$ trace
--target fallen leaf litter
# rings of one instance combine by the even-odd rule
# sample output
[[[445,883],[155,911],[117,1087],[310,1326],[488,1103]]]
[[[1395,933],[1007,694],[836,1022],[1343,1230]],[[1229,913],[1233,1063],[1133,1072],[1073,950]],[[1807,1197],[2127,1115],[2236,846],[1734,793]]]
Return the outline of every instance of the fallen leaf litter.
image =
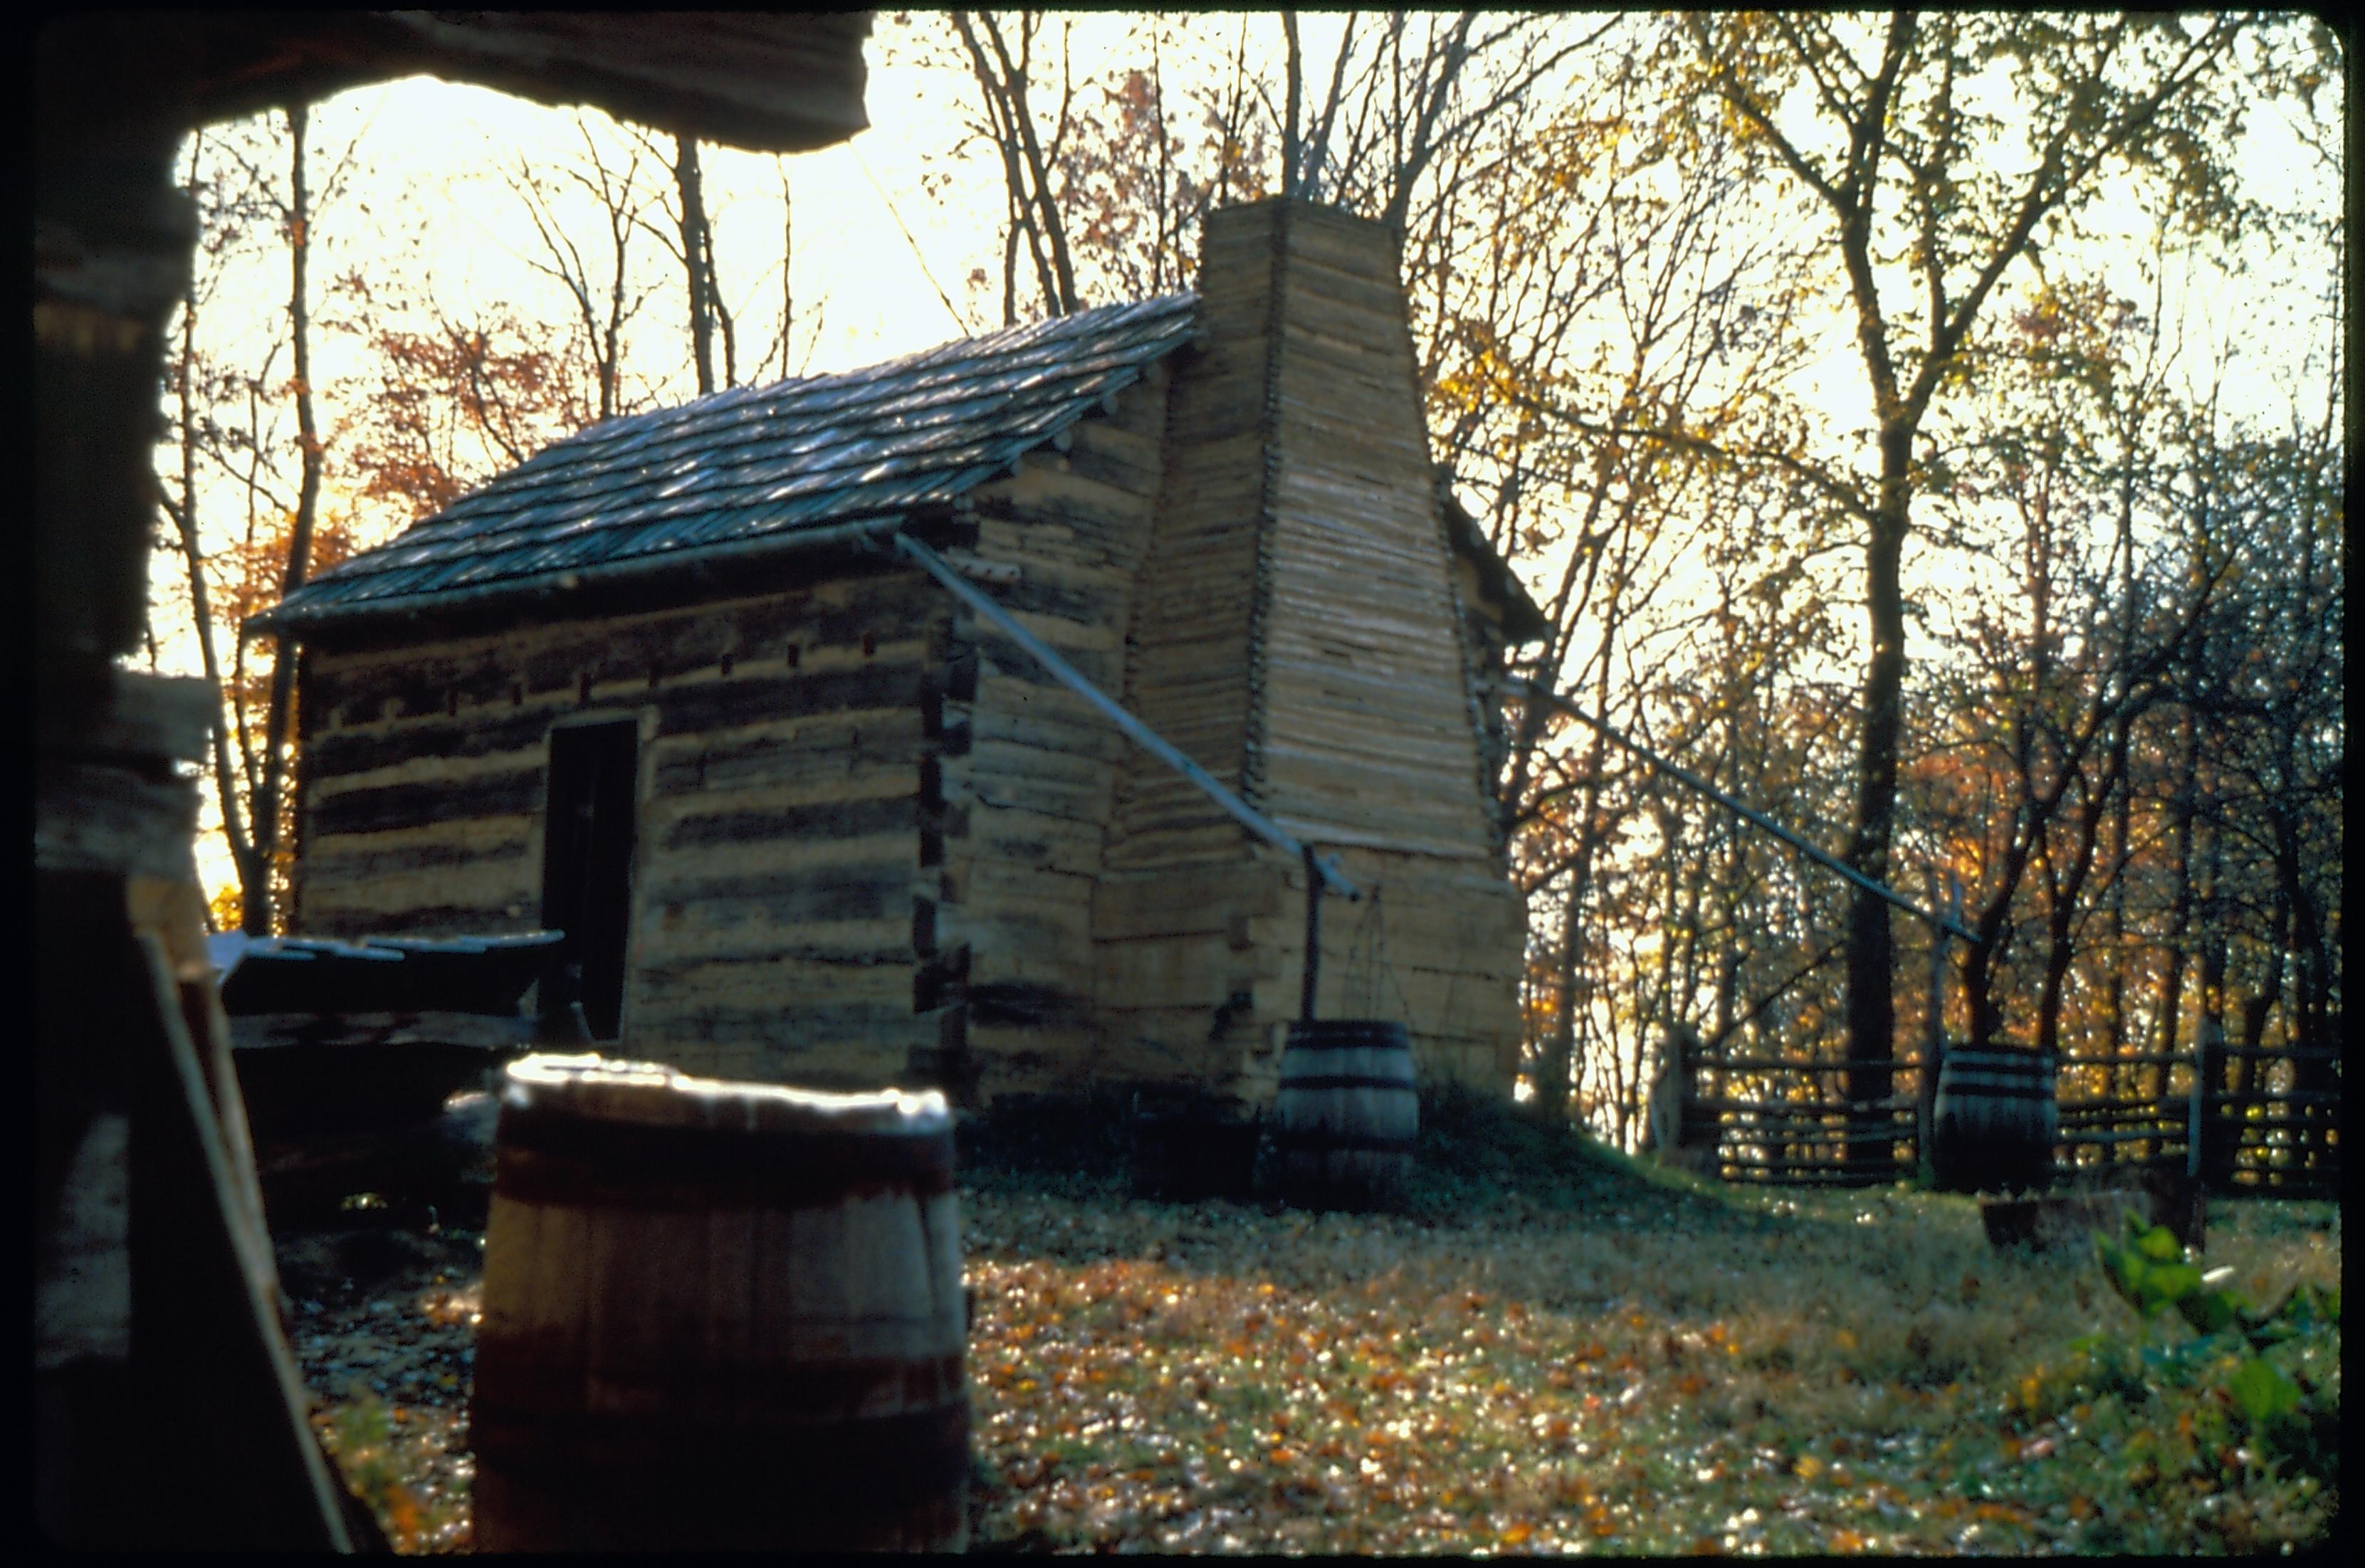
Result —
[[[1784,1223],[1678,1206],[1639,1233],[1566,1213],[1472,1213],[1446,1221],[1394,1215],[1319,1215],[1239,1204],[1178,1205],[993,1182],[961,1192],[971,1328],[973,1543],[1054,1549],[1306,1552],[2076,1551],[2125,1538],[2137,1500],[2048,1496],[2043,1480],[2076,1433],[2005,1434],[1994,1416],[2037,1340],[2078,1332],[2074,1260],[1990,1256],[1967,1205],[1924,1209],[1895,1256],[1868,1262],[1845,1197],[1791,1203]],[[314,1419],[401,1551],[465,1551],[472,1465],[465,1415],[478,1296],[479,1236],[450,1231],[424,1238],[369,1284],[288,1266],[291,1340],[319,1406]],[[2337,1278],[2337,1230],[2329,1246],[2276,1255]],[[1959,1305],[1967,1269],[1989,1282],[1984,1312]]]

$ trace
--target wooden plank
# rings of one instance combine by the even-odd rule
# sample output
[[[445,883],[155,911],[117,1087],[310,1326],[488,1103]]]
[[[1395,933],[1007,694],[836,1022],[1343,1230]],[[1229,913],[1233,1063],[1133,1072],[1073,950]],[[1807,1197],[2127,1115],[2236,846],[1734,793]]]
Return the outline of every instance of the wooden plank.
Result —
[[[985,863],[1024,868],[1086,881],[1083,896],[1089,898],[1089,883],[1098,876],[1103,863],[1104,834],[1100,825],[1043,812],[981,809],[973,814],[963,853]]]
[[[1367,722],[1318,717],[1316,706],[1301,701],[1272,702],[1269,689],[1257,751],[1267,777],[1290,776],[1301,788],[1343,799],[1367,799],[1417,816],[1466,813],[1478,791],[1475,734],[1466,716],[1440,703],[1429,707],[1428,731],[1372,715]],[[1418,715],[1422,705],[1418,692],[1407,691],[1405,705]]]
[[[351,779],[392,770],[430,758],[450,763],[523,753],[541,754],[555,711],[545,703],[530,708],[501,704],[488,711],[468,709],[461,718],[443,715],[379,723],[364,728],[331,728],[312,737],[308,745],[316,779]]]
[[[355,939],[374,935],[432,938],[447,936],[524,933],[540,928],[538,903],[521,908],[516,902],[481,904],[408,904],[387,907],[342,904],[324,898],[318,908],[307,904],[307,933],[333,939]]]
[[[1140,1010],[1107,1019],[1097,1053],[1096,1074],[1105,1079],[1138,1079],[1149,1081],[1190,1082],[1221,1092],[1238,1075],[1244,1049],[1237,1041],[1210,1042],[1207,1037],[1207,1013],[1203,1009]]]
[[[664,689],[656,695],[659,736],[715,733],[740,727],[769,724],[813,714],[917,709],[924,691],[925,643],[882,645],[874,662],[842,669],[797,670],[779,674],[734,675],[731,679],[687,683]]]
[[[1112,871],[1146,873],[1172,868],[1186,868],[1231,859],[1247,860],[1253,842],[1244,828],[1222,813],[1204,813],[1187,817],[1179,812],[1147,825],[1126,824],[1122,837],[1114,836],[1106,863]]]
[[[678,879],[689,879],[765,869],[792,878],[857,875],[868,865],[898,860],[917,871],[918,833],[913,829],[898,828],[871,834],[776,840],[754,861],[745,844],[727,842],[687,846],[663,855],[642,855],[639,860],[642,897],[657,897]]]
[[[867,1050],[902,1051],[934,1040],[934,1025],[912,1015],[908,990],[902,996],[824,1002],[756,991],[704,994],[667,1007],[654,1001],[630,1005],[625,1020],[625,1044],[632,1052],[660,1050],[668,1041],[681,1045],[756,1045],[818,1062],[835,1054],[859,1055]]]
[[[364,790],[393,790],[413,786],[452,790],[459,798],[484,782],[533,776],[537,780],[545,765],[547,750],[543,731],[535,731],[528,744],[500,752],[481,752],[463,757],[416,752],[368,771],[334,775],[316,769],[308,777],[304,803],[317,812],[331,812],[337,804]]]
[[[913,722],[890,726],[882,738],[874,732],[863,751],[781,747],[764,756],[740,759],[746,765],[728,786],[710,789],[682,788],[650,794],[643,808],[642,834],[670,833],[676,826],[723,814],[792,813],[917,795],[923,788],[928,751]],[[668,747],[656,760],[679,763],[687,771],[676,771],[676,782],[697,778],[696,743],[688,747]],[[775,766],[779,769],[767,778],[757,768]]]
[[[230,1486],[232,1505],[254,1506],[244,1533],[249,1543],[349,1547],[335,1501],[337,1484],[303,1419],[308,1399],[279,1325],[274,1265],[251,1164],[228,1147],[178,996],[172,961],[158,936],[142,932],[135,939],[144,972],[132,975],[140,1049],[130,1052],[138,1107],[129,1142],[130,1205],[135,1226],[131,1289],[132,1368],[175,1373],[181,1392],[202,1395],[224,1443],[212,1459],[195,1460],[201,1475],[232,1452],[246,1487]]]
[[[1142,454],[1117,443],[1079,443],[1065,454],[1051,456],[1039,453],[1032,454],[1018,475],[980,487],[980,502],[998,502],[1024,510],[1042,503],[1055,503],[1115,517],[1132,515],[1146,528],[1159,473],[1154,452],[1145,464]]]
[[[1293,275],[1315,270],[1382,284],[1402,294],[1397,284],[1399,263],[1395,243],[1375,223],[1339,210],[1306,205],[1294,205],[1262,209],[1276,215],[1275,222],[1285,222],[1289,273]]]
[[[1352,824],[1351,819],[1303,817],[1289,814],[1273,819],[1295,837],[1328,849],[1351,846],[1484,861],[1492,859],[1491,842],[1478,836],[1466,842],[1412,832],[1365,829]]]
[[[908,853],[886,858],[835,865],[820,876],[796,867],[774,863],[747,867],[744,857],[734,857],[731,870],[695,873],[667,862],[647,869],[638,897],[663,931],[680,922],[709,919],[724,924],[753,918],[785,925],[850,919],[898,918],[907,913],[913,867]]]
[[[868,1014],[882,1006],[910,1012],[913,959],[908,946],[908,920],[883,931],[847,922],[835,927],[844,945],[834,950],[813,939],[817,931],[800,933],[801,941],[774,941],[769,948],[734,953],[710,951],[685,952],[674,962],[634,962],[631,1009],[627,1024],[637,1027],[650,1016],[677,1006],[734,1003],[768,1007],[786,1014],[835,1016],[831,1010],[859,1004]]]
[[[783,663],[794,649],[801,663],[821,668],[860,662],[863,638],[883,645],[924,637],[943,609],[913,581],[898,583],[880,578],[824,584],[815,588],[586,621],[532,624],[406,647],[347,651],[331,647],[316,650],[307,686],[308,702],[342,711],[346,724],[375,722],[389,717],[443,716],[451,704],[499,708],[516,700],[574,692],[587,674],[599,692],[645,686],[652,667],[666,676],[714,669],[726,655],[742,666]]]
[[[998,782],[1038,781],[1077,790],[1102,791],[1115,789],[1119,765],[1129,756],[1130,747],[1110,723],[1080,702],[1062,711],[1039,704],[1018,712],[994,707],[973,717],[970,752],[945,767],[947,780],[959,777],[972,790],[992,788]]]
[[[1249,859],[1244,845],[1236,863],[1152,873],[1117,873],[1105,877],[1094,891],[1094,930],[1103,942],[1160,936],[1189,931],[1227,931],[1234,919],[1250,919],[1281,912],[1288,896],[1275,867]]]
[[[801,987],[820,987],[824,995],[833,987],[871,983],[863,977],[882,966],[909,966],[914,959],[912,906],[907,896],[898,913],[869,919],[812,920],[784,927],[762,919],[759,912],[723,904],[701,911],[698,921],[636,933],[632,956],[633,973],[656,993],[710,985],[719,992],[744,986],[775,983],[762,977],[775,969]]]
[[[1094,989],[1099,1007],[1112,1014],[1195,1007],[1209,1013],[1200,1023],[1203,1034],[1210,1025],[1211,1014],[1240,992],[1270,991],[1268,1014],[1279,1006],[1283,977],[1278,956],[1272,949],[1239,951],[1226,946],[1219,934],[1200,933],[1196,941],[1179,938],[1146,939],[1098,945]]]
[[[1014,616],[1022,626],[1039,636],[1089,680],[1106,692],[1117,689],[1122,682],[1126,650],[1122,628],[1086,628],[1038,617]],[[1059,680],[1013,641],[992,628],[979,627],[974,633],[986,682],[1015,682],[1047,690],[1059,689]],[[988,704],[1028,700],[1030,697],[1014,693],[1008,697],[987,694],[981,685],[980,700]],[[1062,700],[1081,701],[1061,690]]]
[[[970,946],[981,956],[997,951],[1038,951],[1048,964],[1063,958],[1082,966],[1091,946],[1091,878],[1072,878],[1031,868],[1009,868],[983,860],[972,868],[972,881],[963,887],[960,917],[953,927],[953,940]]]
[[[56,761],[45,754],[36,763],[35,867],[41,871],[107,871],[183,880],[189,874],[199,802],[196,784],[184,778],[152,778],[130,768]]]
[[[959,775],[947,780],[947,798],[956,808],[966,807],[970,854],[985,854],[984,839],[998,835],[1007,838],[1014,855],[1039,861],[1048,853],[1061,857],[1070,869],[1095,875],[1101,864],[1113,807],[1113,785],[1079,785],[1040,775],[1014,773]],[[1017,812],[1007,820],[994,820],[993,812]]]
[[[532,817],[518,816],[435,822],[371,834],[330,836],[308,843],[296,869],[300,879],[320,879],[322,886],[421,870],[485,868],[532,857],[538,849],[531,833]]]
[[[1361,237],[1318,235],[1302,227],[1290,234],[1285,308],[1294,319],[1317,305],[1327,308],[1330,319],[1355,324],[1366,332],[1383,331],[1405,319],[1405,295],[1395,277],[1379,265],[1374,250]]]
[[[815,838],[849,839],[918,830],[920,812],[916,794],[895,797],[868,798],[811,805],[775,805],[757,810],[720,810],[683,817],[656,836],[665,849],[729,845],[752,846]]]
[[[384,870],[366,877],[312,876],[304,883],[308,913],[319,922],[340,922],[365,913],[393,917],[409,910],[468,908],[498,913],[503,923],[540,907],[539,866],[521,857],[454,867],[427,867],[403,871]]]
[[[660,737],[652,746],[652,798],[773,788],[846,790],[854,778],[893,771],[911,777],[930,747],[923,730],[923,715],[915,706],[848,713],[829,711],[703,734],[687,734]],[[808,799],[832,798],[826,794],[811,794]]]
[[[527,768],[510,766],[456,779],[350,789],[307,801],[308,842],[336,834],[369,834],[394,829],[413,828],[442,820],[529,815],[539,812],[543,803],[544,772],[539,763]]]
[[[1272,784],[1283,778],[1306,794],[1387,806],[1412,820],[1458,820],[1471,816],[1479,806],[1474,741],[1455,737],[1461,744],[1428,742],[1417,733],[1378,726],[1355,734],[1284,722],[1303,716],[1292,708],[1275,706],[1268,710],[1274,728],[1259,747],[1266,778]]]

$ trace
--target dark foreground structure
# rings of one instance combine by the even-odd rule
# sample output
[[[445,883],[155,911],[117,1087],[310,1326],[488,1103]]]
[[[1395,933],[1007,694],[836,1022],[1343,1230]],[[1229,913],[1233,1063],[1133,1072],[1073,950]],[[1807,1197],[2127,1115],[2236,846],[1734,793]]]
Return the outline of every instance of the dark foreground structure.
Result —
[[[198,790],[184,766],[205,759],[218,702],[205,683],[142,678],[115,665],[140,645],[158,494],[152,466],[165,325],[186,280],[196,215],[172,178],[180,140],[194,126],[422,71],[558,103],[587,102],[664,129],[780,152],[832,144],[862,129],[868,15],[708,17],[353,12],[241,14],[99,13],[48,20],[36,39],[34,370],[36,1169],[33,1422],[35,1518],[44,1536],[76,1548],[348,1549],[375,1536],[315,1445],[285,1338],[246,1123],[206,946],[192,846]]]

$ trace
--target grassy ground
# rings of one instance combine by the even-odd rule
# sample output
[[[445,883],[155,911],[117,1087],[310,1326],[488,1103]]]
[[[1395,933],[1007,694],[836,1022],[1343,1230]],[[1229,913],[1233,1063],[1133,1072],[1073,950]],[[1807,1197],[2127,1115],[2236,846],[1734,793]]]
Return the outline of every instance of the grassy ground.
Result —
[[[1258,1204],[1149,1204],[1124,1195],[1122,1133],[1112,1111],[1007,1122],[965,1138],[962,1195],[972,1320],[973,1550],[1368,1552],[1959,1552],[2258,1551],[2327,1541],[2337,1508],[2338,1333],[2319,1327],[2272,1351],[2277,1366],[2311,1383],[2322,1448],[2254,1431],[2232,1392],[2235,1361],[2164,1354],[2191,1332],[2141,1325],[2085,1252],[1995,1253],[1970,1201],[1898,1191],[1838,1195],[1743,1192],[1673,1174],[1466,1101],[1426,1106],[1420,1179],[1403,1213],[1320,1216]],[[319,1309],[307,1367],[349,1467],[411,1551],[465,1545],[465,1358],[440,1342],[472,1297],[464,1245],[379,1296]],[[2205,1262],[2253,1302],[2339,1281],[2339,1213],[2334,1204],[2215,1204]],[[379,1345],[414,1345],[410,1372],[382,1357],[377,1387],[327,1385],[353,1366],[339,1327],[353,1314]]]
[[[2109,1374],[2112,1345],[2140,1346],[2143,1329],[2085,1252],[1996,1254],[1969,1200],[1897,1192],[1825,1195],[1747,1193],[1673,1175],[1463,1102],[1429,1108],[1421,1184],[1401,1215],[1316,1215],[1243,1205],[1126,1203],[1115,1182],[981,1172],[966,1214],[971,1280],[981,1303],[970,1346],[979,1432],[980,1546],[1290,1551],[1972,1551],[2259,1550],[2326,1540],[2337,1506],[2337,1469],[2301,1466],[2258,1443],[2205,1369],[2183,1390]],[[2338,1213],[2332,1205],[2217,1204],[2207,1256],[2255,1300],[2304,1280],[2337,1286]],[[2337,1413],[2337,1330],[2300,1350]]]

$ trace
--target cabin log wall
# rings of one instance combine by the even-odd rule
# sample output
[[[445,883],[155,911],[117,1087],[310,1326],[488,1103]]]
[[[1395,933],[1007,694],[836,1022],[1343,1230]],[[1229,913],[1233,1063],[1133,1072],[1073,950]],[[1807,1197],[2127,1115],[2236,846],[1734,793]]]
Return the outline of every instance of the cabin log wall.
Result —
[[[946,805],[959,831],[947,836],[942,955],[923,980],[924,1000],[955,1007],[960,1060],[944,1062],[945,1075],[973,1094],[1079,1087],[1092,1070],[1098,1036],[1093,1011],[1093,891],[1101,878],[1117,778],[1130,745],[1110,722],[1000,633],[955,605],[951,635],[959,658],[942,702],[941,726],[955,737],[943,767]],[[1105,692],[1122,689],[1130,603],[1157,504],[1168,376],[1162,366],[1069,430],[1063,450],[1037,449],[1014,474],[973,493],[977,559],[997,569],[1016,568],[1016,580],[981,584],[1012,615]]]
[[[530,930],[539,924],[548,734],[555,724],[628,717],[640,730],[633,915],[622,1034],[630,1054],[732,1078],[853,1086],[904,1079],[915,1050],[935,1047],[940,1019],[915,1015],[914,971],[939,874],[921,866],[926,778],[938,750],[923,700],[952,642],[944,596],[915,571],[847,577],[755,599],[462,635],[421,647],[316,646],[305,700],[304,852],[297,875],[301,930],[327,936]]]

